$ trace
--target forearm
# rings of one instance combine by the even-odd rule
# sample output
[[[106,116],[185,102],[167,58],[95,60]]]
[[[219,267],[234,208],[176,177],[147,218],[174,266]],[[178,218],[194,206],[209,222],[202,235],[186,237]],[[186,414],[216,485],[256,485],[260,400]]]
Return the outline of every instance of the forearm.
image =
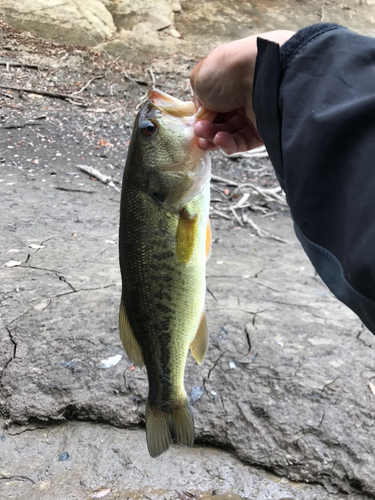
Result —
[[[333,25],[320,25],[300,31],[281,48],[267,41],[259,41],[253,96],[253,101],[258,130],[267,148],[281,184],[286,193],[296,227],[296,233],[316,269],[333,293],[356,312],[369,329],[375,333],[375,191],[375,96],[373,83],[375,79],[375,40]]]

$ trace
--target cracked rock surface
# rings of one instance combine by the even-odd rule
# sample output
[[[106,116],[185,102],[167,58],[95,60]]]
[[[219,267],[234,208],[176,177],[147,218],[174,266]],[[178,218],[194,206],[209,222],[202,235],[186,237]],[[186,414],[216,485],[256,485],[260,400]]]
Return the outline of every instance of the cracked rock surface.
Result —
[[[250,226],[239,227],[237,221],[212,217],[213,247],[207,270],[207,313],[211,342],[205,363],[199,367],[189,355],[184,386],[192,397],[197,443],[191,451],[175,447],[157,460],[149,459],[145,445],[144,416],[147,389],[145,372],[131,365],[120,344],[117,321],[121,289],[118,265],[117,238],[120,193],[118,189],[135,111],[150,74],[144,66],[120,66],[92,54],[20,37],[1,56],[19,64],[2,68],[2,85],[30,90],[2,90],[0,205],[1,223],[0,288],[0,492],[4,498],[101,498],[177,498],[176,489],[225,498],[265,499],[323,500],[337,498],[354,500],[375,498],[375,377],[374,338],[348,309],[334,299],[317,277],[294,236],[288,210],[253,197],[251,219],[274,238],[259,237]],[[277,186],[267,158],[232,160],[216,154],[213,160],[214,174],[240,182],[250,182],[266,187]],[[187,98],[189,70],[196,61],[181,56],[153,61],[152,70],[160,88],[179,97]],[[79,170],[82,164],[94,167],[114,180],[109,186]],[[219,196],[224,201],[233,189],[213,186],[212,205]],[[69,100],[39,94],[38,89],[70,96]],[[13,43],[11,35],[4,32],[8,46]]]

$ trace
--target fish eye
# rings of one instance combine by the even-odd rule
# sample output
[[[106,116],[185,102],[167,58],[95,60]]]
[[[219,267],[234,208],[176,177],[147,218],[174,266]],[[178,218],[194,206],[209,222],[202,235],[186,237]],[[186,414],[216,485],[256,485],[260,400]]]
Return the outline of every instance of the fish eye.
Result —
[[[140,126],[142,134],[145,136],[152,136],[156,131],[157,130],[157,126],[152,122],[148,120],[145,120]]]

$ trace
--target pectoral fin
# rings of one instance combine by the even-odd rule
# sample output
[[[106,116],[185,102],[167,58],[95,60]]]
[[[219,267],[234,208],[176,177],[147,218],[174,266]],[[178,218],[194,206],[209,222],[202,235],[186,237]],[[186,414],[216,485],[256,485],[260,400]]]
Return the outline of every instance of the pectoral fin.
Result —
[[[179,262],[183,264],[187,264],[190,260],[192,256],[196,242],[197,237],[198,223],[198,215],[190,215],[188,211],[184,207],[180,212],[179,217],[179,221],[177,229],[176,238],[176,251]]]
[[[206,244],[205,248],[206,254],[206,260],[208,260],[210,258],[212,242],[212,234],[211,229],[210,220],[208,217],[206,232]]]
[[[199,364],[203,363],[207,351],[208,345],[208,330],[206,316],[205,312],[203,312],[199,327],[196,334],[194,339],[191,343],[189,347],[192,354],[195,359]]]
[[[143,368],[144,362],[142,351],[135,337],[129,322],[125,308],[123,302],[121,301],[119,317],[119,323],[120,337],[124,348],[131,362],[138,366],[139,368]]]

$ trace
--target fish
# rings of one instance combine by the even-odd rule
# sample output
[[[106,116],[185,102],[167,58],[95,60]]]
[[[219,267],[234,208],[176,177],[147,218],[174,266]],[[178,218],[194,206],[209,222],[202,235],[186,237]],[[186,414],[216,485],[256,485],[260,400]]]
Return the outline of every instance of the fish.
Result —
[[[200,149],[193,128],[198,119],[213,120],[215,114],[202,106],[197,110],[194,101],[185,102],[156,89],[148,91],[147,101],[136,116],[123,175],[120,212],[119,253],[122,287],[119,323],[120,338],[130,361],[139,368],[146,367],[148,382],[148,396],[145,413],[147,446],[151,457],[157,457],[167,450],[173,442],[190,447],[194,444],[194,419],[184,386],[184,372],[189,349],[197,362],[202,365],[208,348],[208,332],[205,308],[205,265],[210,253],[212,239],[209,217],[211,163],[209,152]]]

